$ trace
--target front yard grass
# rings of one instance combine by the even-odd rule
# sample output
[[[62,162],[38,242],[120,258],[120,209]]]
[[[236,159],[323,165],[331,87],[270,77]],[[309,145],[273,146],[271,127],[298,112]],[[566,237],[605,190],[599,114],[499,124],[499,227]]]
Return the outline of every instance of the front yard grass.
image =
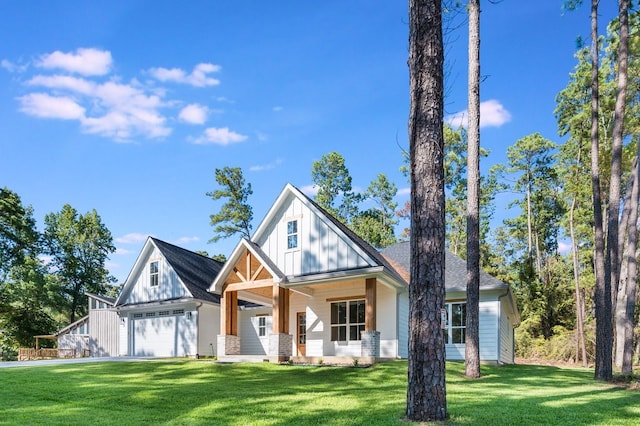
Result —
[[[258,425],[402,425],[405,407],[407,362],[402,361],[383,363],[367,368],[312,366],[307,367],[266,364],[219,364],[206,360],[165,360],[161,361],[122,362],[10,368],[0,369],[0,424],[18,425],[46,424],[51,425],[106,424],[129,425],[147,424]],[[465,379],[463,363],[449,363],[447,369],[448,425],[512,425],[544,424],[637,425],[640,420],[640,391],[593,381],[593,370],[524,365],[482,366],[482,379],[472,380]]]

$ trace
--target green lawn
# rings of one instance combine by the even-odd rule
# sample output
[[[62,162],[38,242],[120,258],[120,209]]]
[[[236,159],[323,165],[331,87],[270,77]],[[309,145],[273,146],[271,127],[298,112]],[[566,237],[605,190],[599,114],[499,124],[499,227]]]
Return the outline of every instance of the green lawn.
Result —
[[[223,365],[204,360],[171,360],[162,361],[102,363],[0,369],[0,424],[48,424],[112,424],[125,425],[148,424],[275,425],[335,424],[344,425],[374,424],[407,425],[403,420],[406,392],[406,362],[383,363],[369,368],[280,366],[271,364],[245,364]],[[447,374],[449,425],[599,424],[604,425],[640,424],[640,390],[629,390],[592,380],[592,370],[520,365],[497,367],[482,366],[482,379],[466,380],[462,363],[449,363]]]

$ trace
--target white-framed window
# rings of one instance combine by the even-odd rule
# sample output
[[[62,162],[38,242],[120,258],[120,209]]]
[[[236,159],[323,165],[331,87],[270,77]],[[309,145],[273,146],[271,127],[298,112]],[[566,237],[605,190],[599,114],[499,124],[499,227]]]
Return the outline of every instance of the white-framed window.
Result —
[[[154,317],[156,316],[156,312],[146,312],[145,316],[148,317]]]
[[[458,302],[454,303],[446,303],[447,321],[447,325],[446,329],[447,335],[447,343],[452,344],[464,344],[466,337],[466,302]]]
[[[185,309],[175,309],[174,311],[173,309],[173,314],[176,315],[183,315],[185,311],[183,310]]]
[[[364,331],[365,323],[365,300],[353,300],[351,301],[344,301],[331,303],[331,341],[357,341],[361,340],[361,332]]]
[[[143,316],[143,314],[141,313],[134,313],[133,316],[133,318],[142,318]]]
[[[162,311],[159,311],[158,314],[160,316],[168,316],[170,315],[170,311],[166,310]]]
[[[262,316],[258,317],[258,336],[263,337],[267,335],[267,320],[266,322],[267,317],[265,316]]]
[[[293,249],[298,248],[298,220],[292,220],[287,222],[287,249]]]
[[[152,261],[149,265],[149,282],[151,287],[153,287],[158,286],[159,282],[159,261]]]

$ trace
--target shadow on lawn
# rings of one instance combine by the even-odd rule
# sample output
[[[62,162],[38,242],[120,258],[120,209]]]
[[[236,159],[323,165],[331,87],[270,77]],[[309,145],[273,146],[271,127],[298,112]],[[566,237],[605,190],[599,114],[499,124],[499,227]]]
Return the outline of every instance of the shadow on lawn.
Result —
[[[139,424],[144,423],[179,424],[269,424],[273,425],[302,424],[403,424],[406,396],[407,362],[382,363],[369,368],[280,366],[271,364],[243,364],[221,365],[206,361],[171,360],[139,363],[111,363],[29,369],[22,369],[10,378],[15,390],[8,401],[0,399],[0,423],[17,424],[85,424],[90,418],[92,424]],[[483,378],[476,380],[465,379],[463,364],[450,363],[447,372],[448,407],[451,417],[449,424],[632,424],[640,415],[640,392],[627,391],[592,380],[592,372],[585,370],[523,365],[498,367],[482,367]]]

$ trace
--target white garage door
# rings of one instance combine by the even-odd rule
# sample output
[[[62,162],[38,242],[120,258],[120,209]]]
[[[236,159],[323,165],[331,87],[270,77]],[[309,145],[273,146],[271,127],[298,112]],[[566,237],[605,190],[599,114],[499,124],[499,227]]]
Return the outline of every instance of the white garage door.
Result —
[[[132,327],[133,333],[133,355],[138,356],[167,357],[184,356],[191,353],[191,349],[193,333],[189,328],[189,324],[185,321],[185,317],[183,311],[160,311],[158,312],[150,312],[134,315]]]

